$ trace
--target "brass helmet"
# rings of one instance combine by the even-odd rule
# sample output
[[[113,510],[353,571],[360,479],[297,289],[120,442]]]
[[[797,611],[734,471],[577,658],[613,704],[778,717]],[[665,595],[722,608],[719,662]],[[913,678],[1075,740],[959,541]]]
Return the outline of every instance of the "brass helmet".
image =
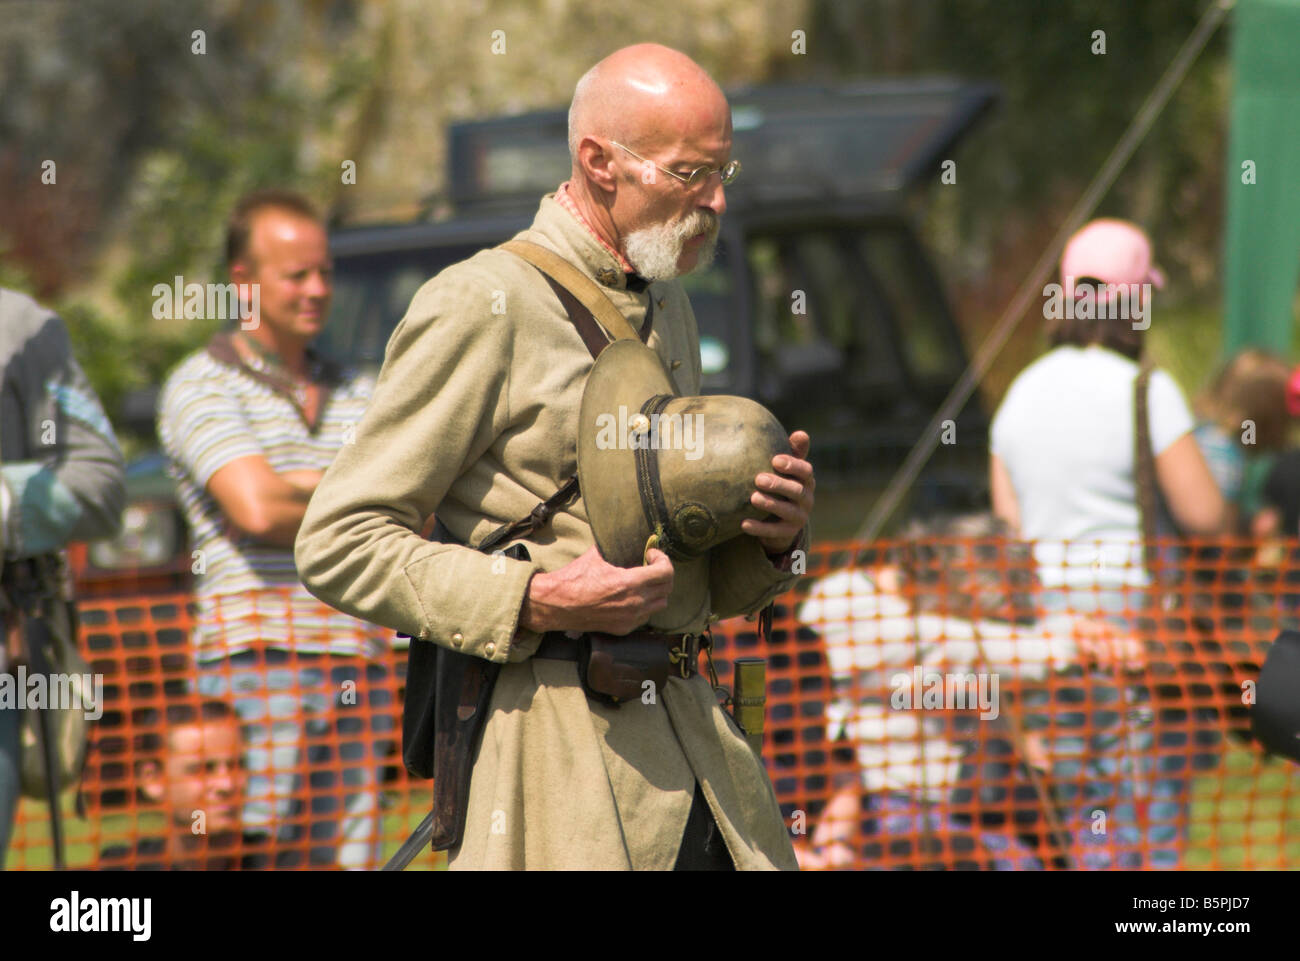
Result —
[[[742,533],[740,525],[745,518],[763,519],[764,513],[750,503],[757,474],[772,471],[773,456],[792,453],[785,429],[765,407],[751,400],[731,395],[679,397],[657,352],[637,340],[616,340],[601,351],[588,377],[581,404],[577,456],[579,484],[596,543],[605,561],[624,568],[641,564],[648,547],[658,547],[676,561],[693,558]]]

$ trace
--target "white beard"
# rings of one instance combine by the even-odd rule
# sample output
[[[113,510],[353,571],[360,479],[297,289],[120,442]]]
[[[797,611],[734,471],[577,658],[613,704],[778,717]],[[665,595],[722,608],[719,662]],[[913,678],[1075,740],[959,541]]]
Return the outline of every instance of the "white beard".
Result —
[[[678,264],[685,242],[707,229],[707,235],[699,251],[695,270],[711,263],[715,255],[720,219],[707,211],[697,210],[681,220],[654,225],[631,233],[625,239],[625,256],[640,276],[649,281],[668,281],[680,275]]]

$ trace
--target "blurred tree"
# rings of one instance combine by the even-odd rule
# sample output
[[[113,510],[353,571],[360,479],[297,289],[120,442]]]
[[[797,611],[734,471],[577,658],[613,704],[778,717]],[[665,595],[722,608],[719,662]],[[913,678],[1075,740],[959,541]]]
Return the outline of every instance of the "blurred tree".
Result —
[[[347,97],[359,74],[360,55],[341,54],[318,95],[297,50],[302,32],[316,30],[324,47],[352,31],[357,4],[353,2],[280,4],[265,0],[189,5],[166,0],[85,0],[79,3],[5,2],[0,27],[0,249],[28,290],[66,315],[84,366],[113,415],[125,390],[156,384],[180,357],[212,332],[218,321],[178,323],[152,318],[153,287],[178,275],[200,281],[219,276],[223,221],[236,196],[253,187],[285,184],[320,196],[320,178],[305,173],[301,157],[304,131],[333,121],[317,110]],[[67,304],[64,294],[74,288],[84,294],[79,304]]]
[[[996,318],[1207,8],[1206,0],[1079,0],[814,0],[812,38],[821,56],[787,63],[791,79],[803,72],[838,77],[931,72],[997,81],[1004,95],[996,114],[959,148],[958,183],[931,191],[928,227],[972,340]],[[1217,289],[1222,210],[1221,172],[1227,121],[1227,29],[1219,29],[1096,214],[1136,220],[1151,231],[1160,263],[1171,277],[1164,303],[1212,300]],[[1028,323],[984,386],[988,402],[996,402],[1009,379],[1040,346]]]

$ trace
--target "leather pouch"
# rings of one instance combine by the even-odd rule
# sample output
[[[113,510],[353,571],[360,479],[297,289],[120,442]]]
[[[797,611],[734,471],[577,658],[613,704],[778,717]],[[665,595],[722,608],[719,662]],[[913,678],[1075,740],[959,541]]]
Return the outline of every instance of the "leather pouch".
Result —
[[[669,649],[661,636],[638,633],[620,636],[588,632],[583,638],[583,654],[579,662],[583,682],[588,691],[617,702],[642,697],[646,690],[654,690],[656,698],[666,684],[670,668]],[[653,688],[646,688],[645,681],[652,682]]]

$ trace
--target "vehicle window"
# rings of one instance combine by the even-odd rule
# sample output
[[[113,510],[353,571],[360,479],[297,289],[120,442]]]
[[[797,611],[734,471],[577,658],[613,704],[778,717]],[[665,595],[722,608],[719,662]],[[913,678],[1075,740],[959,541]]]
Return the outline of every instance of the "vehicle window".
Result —
[[[760,383],[769,382],[769,397],[839,393],[848,401],[868,402],[895,394],[902,380],[879,292],[864,278],[855,252],[852,234],[841,231],[812,231],[752,238],[748,259],[755,293],[755,337],[763,370]]]
[[[822,339],[815,324],[815,310],[809,308],[806,296],[799,299],[794,291],[803,290],[791,248],[772,237],[753,237],[748,245],[747,256],[754,289],[754,336],[760,355],[765,362],[774,367],[783,349],[819,343]]]
[[[727,390],[735,381],[731,351],[734,341],[732,318],[735,313],[732,273],[728,262],[729,252],[726,244],[720,240],[714,261],[706,268],[685,275],[681,279],[696,317],[699,334],[702,371],[702,388],[707,391]]]
[[[470,256],[477,250],[469,248],[447,248],[432,252],[426,251],[395,255],[356,257],[336,261],[334,292],[329,323],[317,341],[318,348],[327,355],[343,362],[377,370],[392,332],[405,313],[414,295],[424,283],[449,264]]]
[[[855,338],[854,305],[856,290],[843,253],[832,234],[813,233],[801,236],[794,242],[794,249],[799,265],[799,272],[808,283],[809,315],[819,337],[844,352],[853,348]]]
[[[935,278],[929,276],[917,262],[917,255],[904,234],[895,230],[871,230],[861,233],[859,249],[872,276],[884,288],[901,335],[901,345],[910,371],[920,383],[950,385],[962,372],[961,349],[951,325]]]

